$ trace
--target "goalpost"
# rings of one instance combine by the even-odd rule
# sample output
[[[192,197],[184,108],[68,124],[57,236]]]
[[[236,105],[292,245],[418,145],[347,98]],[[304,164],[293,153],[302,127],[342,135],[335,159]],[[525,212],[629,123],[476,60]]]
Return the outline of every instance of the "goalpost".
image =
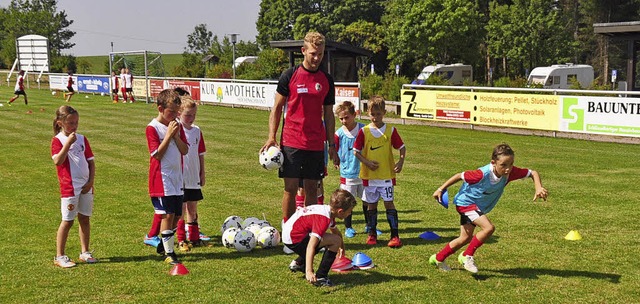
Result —
[[[138,51],[111,52],[109,54],[109,76],[114,70],[118,76],[122,68],[128,68],[134,77],[134,94],[137,88],[143,90],[146,102],[149,102],[150,91],[149,90],[149,77],[164,77],[165,75],[164,65],[162,59],[162,53],[153,51],[142,50]],[[142,76],[143,83],[139,80]]]

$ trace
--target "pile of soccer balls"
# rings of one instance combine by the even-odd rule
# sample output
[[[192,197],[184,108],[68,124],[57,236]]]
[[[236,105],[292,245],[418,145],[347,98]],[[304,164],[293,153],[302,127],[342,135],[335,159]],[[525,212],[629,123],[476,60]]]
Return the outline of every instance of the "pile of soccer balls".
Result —
[[[240,216],[229,216],[224,221],[221,228],[222,234],[222,244],[228,248],[234,248],[240,252],[248,252],[254,249],[257,245],[263,248],[272,248],[278,245],[280,241],[280,235],[277,229],[273,227],[265,220],[261,220],[255,217],[249,217],[243,220]]]

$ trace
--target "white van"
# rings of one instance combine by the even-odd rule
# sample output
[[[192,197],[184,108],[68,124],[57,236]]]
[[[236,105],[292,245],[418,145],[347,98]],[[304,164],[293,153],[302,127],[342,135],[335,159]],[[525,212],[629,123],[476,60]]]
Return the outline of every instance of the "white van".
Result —
[[[240,66],[241,64],[246,63],[254,63],[258,58],[258,56],[242,56],[244,57],[239,57],[235,59],[235,63],[234,64],[236,68]]]
[[[592,66],[586,65],[567,63],[568,64],[559,64],[546,67],[537,67],[532,70],[528,78],[528,85],[540,84],[546,89],[569,89],[573,81],[577,80],[582,88],[586,88],[590,86],[594,79],[594,71]]]
[[[449,65],[441,64],[426,66],[422,71],[412,83],[412,84],[424,85],[429,77],[434,74],[441,78],[441,79],[446,80],[453,85],[462,85],[465,80],[472,81],[473,79],[473,68],[469,65],[465,65],[461,63],[457,63]]]

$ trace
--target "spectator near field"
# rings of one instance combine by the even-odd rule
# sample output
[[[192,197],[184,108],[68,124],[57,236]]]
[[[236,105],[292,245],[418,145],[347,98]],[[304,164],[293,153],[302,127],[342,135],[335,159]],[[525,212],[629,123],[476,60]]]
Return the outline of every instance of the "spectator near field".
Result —
[[[486,215],[494,208],[508,183],[515,180],[531,177],[534,182],[535,190],[534,201],[538,198],[546,199],[548,192],[542,185],[540,175],[534,170],[519,168],[514,166],[514,152],[508,144],[500,144],[493,149],[490,163],[478,169],[455,174],[433,193],[433,197],[442,202],[442,194],[447,188],[461,180],[463,184],[453,200],[457,211],[460,215],[460,236],[446,244],[442,250],[430,257],[429,263],[444,271],[450,271],[449,267],[445,262],[446,258],[468,243],[467,249],[458,256],[458,260],[465,269],[473,273],[477,273],[478,269],[474,259],[474,255],[477,249],[485,243],[493,233],[496,228]],[[475,226],[479,226],[481,230],[474,236]]]
[[[73,88],[74,81],[73,78],[73,73],[69,71],[68,73],[67,84],[67,90],[68,92],[64,94],[64,96],[66,100],[66,102],[70,102],[71,99],[75,92]]]
[[[24,89],[24,76],[25,72],[24,70],[20,70],[18,76],[16,80],[16,84],[14,90],[14,96],[9,100],[7,104],[10,105],[14,101],[21,95],[24,95],[24,101],[26,106],[28,103],[27,95]]]

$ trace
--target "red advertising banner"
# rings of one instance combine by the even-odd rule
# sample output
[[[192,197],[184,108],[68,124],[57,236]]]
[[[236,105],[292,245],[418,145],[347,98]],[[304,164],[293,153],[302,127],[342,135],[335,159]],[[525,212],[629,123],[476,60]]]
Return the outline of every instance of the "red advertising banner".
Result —
[[[185,81],[173,80],[169,80],[165,82],[164,90],[165,89],[172,89],[176,87],[181,87],[190,93],[191,96],[193,100],[201,100],[200,93],[200,82],[198,81]]]
[[[149,89],[151,97],[153,97],[153,98],[157,97],[160,92],[164,89],[164,81],[162,80],[157,80],[153,79],[151,80],[150,81],[150,87]]]

